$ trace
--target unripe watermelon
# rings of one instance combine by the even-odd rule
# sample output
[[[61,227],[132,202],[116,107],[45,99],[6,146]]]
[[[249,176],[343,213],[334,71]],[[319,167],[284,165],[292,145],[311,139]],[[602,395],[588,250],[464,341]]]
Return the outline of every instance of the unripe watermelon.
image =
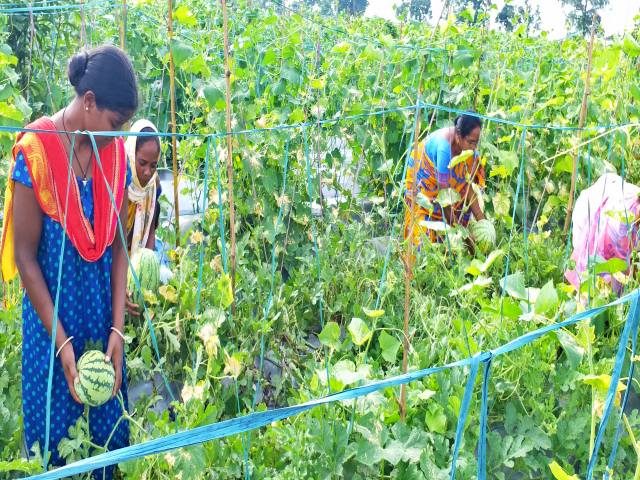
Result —
[[[96,407],[105,403],[111,398],[115,382],[115,372],[111,363],[104,360],[105,356],[103,352],[96,350],[89,350],[82,355],[77,364],[77,368],[79,381],[75,386],[76,393],[81,401],[89,406]]]
[[[473,239],[482,251],[488,251],[494,247],[496,240],[496,233],[492,222],[486,219],[482,219],[469,225],[469,230]]]
[[[160,280],[160,265],[153,249],[142,248],[137,250],[131,259],[131,266],[135,271],[139,281],[143,293],[146,290],[156,292],[159,286]],[[127,290],[134,294],[134,303],[141,305],[143,296],[137,290],[134,278],[130,269],[128,275]]]

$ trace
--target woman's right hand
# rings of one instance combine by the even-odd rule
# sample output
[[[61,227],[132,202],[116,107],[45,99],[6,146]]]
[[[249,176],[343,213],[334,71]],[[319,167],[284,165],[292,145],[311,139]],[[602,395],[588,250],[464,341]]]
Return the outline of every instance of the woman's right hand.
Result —
[[[75,354],[71,342],[68,342],[62,349],[59,355],[59,358],[63,368],[64,375],[66,379],[69,390],[74,400],[78,403],[82,404],[82,402],[77,395],[75,388],[76,383],[79,381],[76,365]]]

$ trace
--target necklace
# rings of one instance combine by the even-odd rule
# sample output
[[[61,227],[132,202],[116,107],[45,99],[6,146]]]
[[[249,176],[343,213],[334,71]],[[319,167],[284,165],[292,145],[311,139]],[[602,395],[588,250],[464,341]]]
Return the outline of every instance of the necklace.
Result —
[[[87,171],[83,168],[75,150],[75,146],[73,146],[73,156],[76,162],[82,173],[82,177],[83,187],[87,185]],[[62,118],[63,129],[65,130],[65,134],[69,142],[70,146],[72,146],[72,142],[66,127],[65,120],[66,106],[63,111]],[[89,163],[91,162],[92,158],[91,156]],[[88,164],[87,169],[88,171]]]

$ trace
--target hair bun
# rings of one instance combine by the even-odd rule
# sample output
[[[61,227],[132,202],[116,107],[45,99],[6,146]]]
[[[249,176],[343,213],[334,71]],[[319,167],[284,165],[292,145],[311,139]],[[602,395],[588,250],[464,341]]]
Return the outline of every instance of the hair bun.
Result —
[[[86,71],[88,65],[89,59],[89,55],[85,50],[73,56],[70,60],[68,66],[68,78],[71,85],[75,87],[79,84]]]

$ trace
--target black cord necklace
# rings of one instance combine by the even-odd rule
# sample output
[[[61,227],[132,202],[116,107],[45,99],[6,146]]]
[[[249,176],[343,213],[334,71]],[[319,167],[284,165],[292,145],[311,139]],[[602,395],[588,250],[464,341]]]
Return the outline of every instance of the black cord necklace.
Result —
[[[72,145],[71,139],[66,127],[65,120],[66,106],[63,111],[62,118],[63,129],[65,130],[65,134],[70,144],[73,148],[73,156],[76,162],[82,173],[82,178],[83,186],[86,186],[87,181],[87,171],[89,166],[87,166],[87,170],[84,169],[77,155],[74,144]],[[92,158],[93,154],[92,153],[89,163],[91,163]]]

